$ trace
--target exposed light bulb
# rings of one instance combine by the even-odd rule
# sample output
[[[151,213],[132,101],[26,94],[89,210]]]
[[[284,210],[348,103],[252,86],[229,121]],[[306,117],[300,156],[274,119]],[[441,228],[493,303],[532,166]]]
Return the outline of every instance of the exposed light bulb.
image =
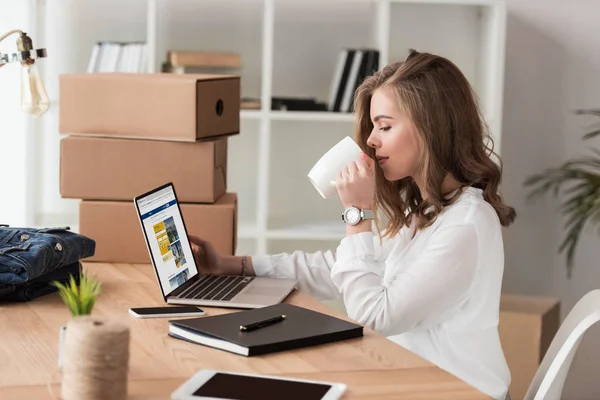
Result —
[[[32,115],[38,117],[45,113],[50,108],[50,102],[45,88],[37,68],[35,64],[22,65],[21,78],[21,106],[23,111]]]

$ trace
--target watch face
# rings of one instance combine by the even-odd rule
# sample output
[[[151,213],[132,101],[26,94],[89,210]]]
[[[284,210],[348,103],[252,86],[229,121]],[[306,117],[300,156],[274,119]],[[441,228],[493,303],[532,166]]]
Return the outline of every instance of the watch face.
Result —
[[[360,220],[360,211],[356,208],[353,207],[346,210],[345,218],[348,223],[351,224],[355,224],[359,222]]]

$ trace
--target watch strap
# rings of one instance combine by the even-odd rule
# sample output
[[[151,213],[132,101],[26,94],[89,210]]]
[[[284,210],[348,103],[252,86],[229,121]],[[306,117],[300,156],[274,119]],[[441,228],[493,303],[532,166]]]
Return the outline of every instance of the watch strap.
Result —
[[[360,215],[361,213],[361,219],[365,220],[365,219],[369,220],[373,220],[374,218],[374,214],[373,210],[367,209],[362,209]]]

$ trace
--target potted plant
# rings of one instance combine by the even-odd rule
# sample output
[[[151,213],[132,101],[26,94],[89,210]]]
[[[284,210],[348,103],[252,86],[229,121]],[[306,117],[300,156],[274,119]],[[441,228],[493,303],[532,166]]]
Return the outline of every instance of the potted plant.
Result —
[[[525,186],[531,186],[532,190],[528,197],[533,198],[552,192],[555,197],[560,194],[564,195],[560,210],[562,215],[566,217],[565,229],[566,235],[559,247],[559,252],[566,251],[567,276],[571,276],[575,251],[581,234],[587,223],[593,224],[600,230],[600,150],[591,148],[591,154],[566,161],[558,167],[548,169],[525,180]],[[583,137],[584,141],[600,135],[600,123],[595,123]],[[588,115],[600,118],[600,109],[577,110],[576,115]]]
[[[97,297],[101,291],[101,283],[81,272],[79,282],[79,286],[72,274],[67,284],[56,281],[51,284],[58,288],[58,292],[60,296],[70,312],[73,318],[86,315],[90,315]],[[66,324],[60,327],[59,344],[58,365],[62,367],[62,361],[63,345],[66,329]]]

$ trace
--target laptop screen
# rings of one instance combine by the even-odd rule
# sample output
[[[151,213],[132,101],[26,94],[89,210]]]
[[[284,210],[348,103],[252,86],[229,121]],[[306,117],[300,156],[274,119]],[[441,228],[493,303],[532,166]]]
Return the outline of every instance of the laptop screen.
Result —
[[[172,185],[167,186],[142,197],[136,198],[138,212],[160,283],[164,297],[169,294],[198,273],[191,249]]]

